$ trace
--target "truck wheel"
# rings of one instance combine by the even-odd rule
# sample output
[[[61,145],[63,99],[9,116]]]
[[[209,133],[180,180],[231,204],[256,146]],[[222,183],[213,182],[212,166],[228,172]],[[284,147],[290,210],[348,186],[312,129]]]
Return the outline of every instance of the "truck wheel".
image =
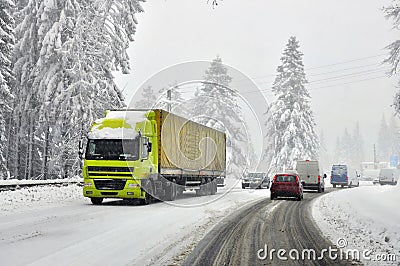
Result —
[[[177,191],[177,197],[182,197],[184,190],[182,188],[178,188]]]
[[[345,187],[343,186],[345,185],[341,185],[341,188]]]
[[[333,188],[336,188],[336,184],[333,184]]]
[[[206,180],[203,178],[201,182],[200,189],[196,190],[196,195],[198,196],[202,196],[206,195],[207,191],[207,187]]]
[[[146,192],[145,197],[144,199],[141,199],[141,204],[144,205],[149,205],[151,203],[151,199],[149,195],[150,194]]]
[[[167,197],[165,197],[167,201],[174,201],[176,198],[176,194],[177,194],[176,190],[176,186],[175,179],[174,180],[170,182],[170,185],[166,187],[166,191],[165,196]]]
[[[206,195],[210,195],[211,193],[211,184],[210,179],[206,179],[205,189],[204,194]]]
[[[212,186],[211,195],[215,195],[217,191],[217,184],[215,179],[214,179],[211,184],[212,184],[211,188]]]
[[[100,205],[103,201],[103,198],[91,198],[91,200],[92,204],[96,205]]]
[[[350,188],[352,188],[352,182],[347,186]]]
[[[302,199],[301,195],[298,195],[297,200],[297,201],[301,201]]]
[[[320,184],[317,191],[319,192],[317,193],[320,193],[322,192]]]
[[[147,205],[151,204],[152,200],[152,196],[151,193],[146,191],[145,198],[143,199],[141,199],[141,204],[143,205]]]

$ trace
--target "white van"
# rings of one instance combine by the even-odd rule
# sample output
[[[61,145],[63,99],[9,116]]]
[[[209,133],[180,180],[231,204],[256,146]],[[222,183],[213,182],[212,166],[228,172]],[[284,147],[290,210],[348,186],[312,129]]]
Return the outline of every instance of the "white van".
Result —
[[[360,184],[360,171],[358,171],[354,169],[349,168],[348,171],[348,187],[358,187]]]
[[[321,177],[319,168],[319,164],[318,161],[312,160],[298,160],[296,166],[296,170],[301,181],[302,181],[303,187],[305,189],[311,189],[319,191],[317,192],[319,193],[324,192],[324,180],[325,176]]]
[[[400,175],[400,169],[392,168],[388,168],[386,169],[381,169],[379,175],[379,184],[382,185],[396,185]]]

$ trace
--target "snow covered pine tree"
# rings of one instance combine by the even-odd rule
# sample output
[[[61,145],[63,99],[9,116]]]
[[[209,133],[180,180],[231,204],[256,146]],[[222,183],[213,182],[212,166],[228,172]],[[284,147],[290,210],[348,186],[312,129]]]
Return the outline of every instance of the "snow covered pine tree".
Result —
[[[7,149],[8,145],[7,144],[10,137],[8,136],[7,132],[10,132],[10,118],[12,114],[12,107],[11,107],[13,96],[11,89],[10,89],[13,78],[11,59],[14,42],[14,34],[13,30],[14,26],[14,21],[10,14],[13,7],[13,2],[9,0],[0,0],[0,77],[0,179],[6,178],[8,169],[7,164],[7,159],[8,153]]]
[[[223,65],[221,58],[218,56],[211,63],[210,67],[206,70],[204,78],[204,83],[195,94],[195,105],[191,115],[198,122],[226,133],[227,135],[227,153],[228,163],[227,172],[230,173],[240,174],[245,169],[246,163],[245,155],[248,151],[249,143],[245,143],[246,135],[243,126],[245,122],[243,118],[241,109],[237,102],[239,94],[229,87],[233,77],[228,75],[228,68]]]
[[[267,121],[267,132],[269,139],[268,147],[273,149],[273,153],[272,160],[270,164],[270,173],[272,174],[285,169],[293,169],[294,165],[297,160],[308,159],[318,159],[319,141],[314,129],[315,125],[312,111],[310,105],[310,95],[305,86],[307,82],[305,75],[302,59],[303,54],[299,50],[299,44],[295,37],[290,37],[281,59],[282,64],[277,69],[277,75],[273,84],[272,91],[274,92],[276,99],[271,105],[269,109],[269,117]]]

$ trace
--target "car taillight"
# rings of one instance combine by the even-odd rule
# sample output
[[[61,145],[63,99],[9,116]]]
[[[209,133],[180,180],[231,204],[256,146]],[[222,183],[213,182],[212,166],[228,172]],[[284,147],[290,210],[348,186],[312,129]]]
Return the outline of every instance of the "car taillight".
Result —
[[[296,183],[299,183],[299,179],[297,175],[296,178]]]
[[[318,179],[318,183],[320,183],[320,178],[321,178],[319,174]]]
[[[348,180],[348,176],[346,176],[346,182]]]

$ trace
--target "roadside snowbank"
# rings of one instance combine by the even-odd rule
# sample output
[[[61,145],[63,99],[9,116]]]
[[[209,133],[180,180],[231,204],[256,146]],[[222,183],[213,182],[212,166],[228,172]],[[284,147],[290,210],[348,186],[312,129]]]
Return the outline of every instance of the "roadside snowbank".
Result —
[[[360,256],[360,260],[366,265],[371,265],[396,264],[400,262],[400,183],[396,186],[362,186],[357,188],[347,189],[338,189],[338,191],[330,193],[316,199],[313,205],[312,214],[323,234],[327,236],[335,245],[339,239],[346,239],[344,250],[349,249],[356,249],[362,252],[367,249],[371,251],[370,259]],[[396,262],[391,263],[387,261],[383,262],[378,256],[384,257],[389,254],[394,254],[396,257]]]
[[[0,210],[2,213],[2,215],[11,213],[22,212],[28,210],[34,210],[36,209],[50,207],[55,204],[59,205],[60,203],[76,199],[82,199],[82,188],[76,184],[68,184],[70,185],[56,186],[39,186],[22,188],[17,190],[11,191],[4,191],[0,192]]]

